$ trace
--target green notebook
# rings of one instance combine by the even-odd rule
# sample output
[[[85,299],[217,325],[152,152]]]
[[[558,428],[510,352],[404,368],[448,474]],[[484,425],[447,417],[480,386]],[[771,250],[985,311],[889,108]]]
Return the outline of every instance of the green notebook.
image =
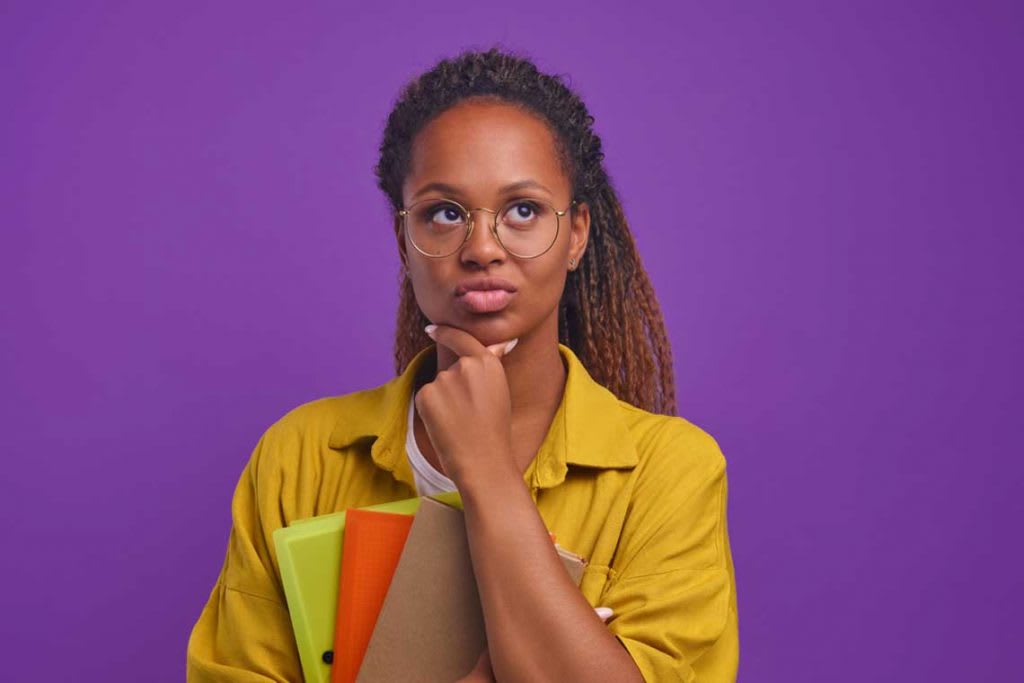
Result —
[[[272,535],[278,559],[282,581],[305,681],[309,683],[330,683],[331,663],[323,656],[334,647],[342,547],[346,511],[332,513],[295,521],[290,526],[278,529]],[[422,498],[417,497],[369,506],[363,509],[414,515],[418,509]],[[462,500],[457,490],[430,496],[440,502],[462,509]]]

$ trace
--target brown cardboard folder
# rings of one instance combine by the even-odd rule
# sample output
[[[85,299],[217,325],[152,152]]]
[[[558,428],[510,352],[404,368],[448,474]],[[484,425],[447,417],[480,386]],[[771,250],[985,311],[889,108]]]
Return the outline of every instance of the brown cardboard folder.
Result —
[[[414,520],[376,623],[358,674],[357,683],[390,683],[395,681],[433,683],[454,681],[470,672],[486,644],[484,621],[471,561],[462,510],[431,498],[423,498]],[[575,583],[579,586],[586,563],[584,559],[556,546],[566,568]]]

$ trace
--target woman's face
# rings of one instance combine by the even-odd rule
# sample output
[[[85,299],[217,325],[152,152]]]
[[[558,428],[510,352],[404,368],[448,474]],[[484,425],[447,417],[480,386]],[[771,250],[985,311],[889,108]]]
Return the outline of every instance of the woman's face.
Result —
[[[467,331],[486,345],[519,337],[522,343],[532,337],[558,340],[558,307],[573,256],[578,266],[589,234],[590,215],[586,203],[580,203],[575,211],[561,216],[555,243],[544,254],[527,260],[508,254],[489,229],[495,214],[472,210],[474,226],[470,237],[455,254],[436,259],[418,252],[403,230],[398,236],[400,253],[406,265],[418,305],[432,323],[451,325]],[[435,118],[414,138],[409,172],[401,189],[405,208],[424,199],[453,199],[469,210],[482,206],[498,211],[512,199],[531,198],[545,201],[560,211],[571,205],[571,184],[558,163],[553,134],[541,120],[509,104],[481,101],[463,101]],[[499,292],[462,294],[459,286],[483,277],[500,278],[516,290],[508,294]],[[505,186],[531,180],[535,185],[507,191]],[[452,189],[428,188],[433,183],[443,183]]]

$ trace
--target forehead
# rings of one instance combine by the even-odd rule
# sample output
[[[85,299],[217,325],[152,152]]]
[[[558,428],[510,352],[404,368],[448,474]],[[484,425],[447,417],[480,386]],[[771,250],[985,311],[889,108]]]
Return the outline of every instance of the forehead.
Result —
[[[460,103],[439,115],[420,131],[413,140],[409,172],[403,184],[403,195],[407,200],[422,186],[431,182],[443,182],[464,188],[467,198],[488,202],[497,196],[497,188],[524,179],[535,179],[557,194],[568,192],[568,182],[558,160],[553,133],[541,119],[512,105],[487,101],[470,101]]]

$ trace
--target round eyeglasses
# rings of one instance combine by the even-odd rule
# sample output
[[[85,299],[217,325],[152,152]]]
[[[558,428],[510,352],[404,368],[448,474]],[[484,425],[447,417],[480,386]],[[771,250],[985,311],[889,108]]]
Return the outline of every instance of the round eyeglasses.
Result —
[[[574,199],[566,210],[559,211],[546,201],[530,198],[512,199],[498,211],[483,207],[468,209],[454,200],[430,198],[397,210],[397,215],[402,218],[402,225],[415,249],[426,256],[436,258],[446,257],[458,251],[468,240],[475,224],[471,211],[486,211],[495,215],[489,228],[501,246],[510,254],[519,258],[535,258],[547,252],[555,242],[559,233],[560,221],[578,202]]]

